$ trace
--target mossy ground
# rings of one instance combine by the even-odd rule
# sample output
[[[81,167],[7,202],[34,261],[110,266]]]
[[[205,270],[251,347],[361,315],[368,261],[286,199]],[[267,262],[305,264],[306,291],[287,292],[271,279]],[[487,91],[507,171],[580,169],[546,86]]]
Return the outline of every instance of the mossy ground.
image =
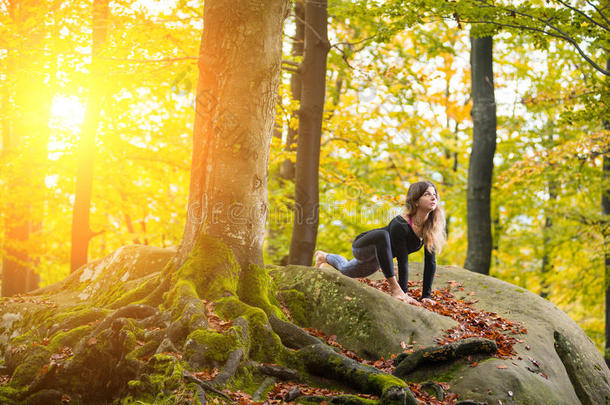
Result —
[[[3,309],[4,314],[14,311],[18,316],[2,332],[14,335],[3,348],[5,370],[11,375],[9,385],[0,386],[0,403],[21,403],[47,395],[39,390],[51,385],[66,394],[65,401],[76,404],[114,401],[118,404],[153,403],[179,403],[180,397],[189,403],[197,403],[197,387],[185,381],[182,374],[212,367],[222,368],[230,352],[241,347],[245,353],[244,363],[248,359],[260,362],[288,364],[302,368],[292,352],[284,347],[269,325],[268,315],[286,319],[275,296],[276,290],[266,270],[257,266],[240,269],[230,249],[215,239],[202,236],[183,265],[177,269],[171,268],[170,253],[163,259],[156,250],[148,273],[144,272],[142,263],[137,264],[139,279],[131,279],[126,275],[134,273],[130,266],[137,258],[124,256],[136,255],[139,262],[146,260],[146,256],[131,249],[124,249],[110,258],[97,261],[62,283],[64,288],[48,288],[29,302],[7,302]],[[250,367],[240,367],[230,383],[230,389],[253,393],[265,378]],[[111,320],[115,311],[128,305],[150,304],[159,300],[152,320],[126,317]],[[220,331],[208,323],[206,303],[212,303],[215,315],[225,322],[231,322],[238,318],[243,319]],[[188,340],[196,343],[204,360],[197,370],[189,363]],[[168,337],[176,352],[155,353],[160,341]],[[33,386],[53,363],[53,372],[40,387]],[[153,299],[151,295],[163,285],[168,287]],[[108,322],[107,328],[97,329],[101,322]]]

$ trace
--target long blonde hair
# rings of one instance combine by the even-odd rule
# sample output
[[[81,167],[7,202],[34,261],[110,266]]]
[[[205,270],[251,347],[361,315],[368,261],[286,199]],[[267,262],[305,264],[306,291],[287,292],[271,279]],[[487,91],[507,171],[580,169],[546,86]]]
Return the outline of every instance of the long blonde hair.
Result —
[[[439,253],[446,242],[446,223],[444,211],[440,203],[440,197],[436,187],[431,181],[422,181],[411,184],[408,190],[405,202],[405,215],[413,217],[417,211],[416,203],[427,190],[429,187],[433,187],[436,194],[437,204],[435,209],[429,213],[428,217],[423,225],[423,235],[424,243],[429,252]]]

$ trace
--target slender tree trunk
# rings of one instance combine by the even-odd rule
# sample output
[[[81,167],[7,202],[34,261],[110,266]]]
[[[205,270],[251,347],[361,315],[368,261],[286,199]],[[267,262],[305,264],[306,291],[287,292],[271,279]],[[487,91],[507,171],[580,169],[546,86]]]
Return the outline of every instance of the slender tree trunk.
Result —
[[[37,261],[30,242],[30,236],[41,229],[42,219],[42,206],[44,199],[44,180],[47,158],[48,128],[51,100],[48,81],[52,72],[45,57],[45,53],[47,29],[43,21],[48,17],[46,3],[13,0],[7,2],[8,13],[16,33],[12,49],[7,50],[7,65],[6,122],[3,126],[3,159],[7,165],[7,186],[8,194],[5,203],[5,232],[2,263],[2,296],[8,296],[29,291],[38,287],[39,277],[34,270]]]
[[[472,38],[471,63],[472,91],[473,107],[471,113],[473,120],[473,139],[468,176],[467,205],[468,237],[468,244],[467,255],[464,267],[475,272],[489,275],[492,247],[491,218],[490,214],[493,161],[496,145],[496,110],[493,79],[493,60],[492,56],[493,42],[492,37]]]
[[[98,128],[104,89],[103,71],[99,57],[107,38],[107,33],[109,10],[109,0],[94,0],[92,10],[92,57],[90,69],[90,85],[87,106],[78,149],[78,162],[75,197],[73,209],[71,245],[71,273],[88,262],[88,252],[89,242],[93,235],[90,226],[90,212],[94,167],[95,145],[96,134]]]
[[[301,75],[302,81],[299,129],[297,143],[297,154],[295,188],[295,199],[294,222],[289,259],[290,264],[311,265],[316,241],[319,216],[319,163],[320,145],[325,94],[326,68],[326,63],[329,46],[327,34],[327,0],[307,0],[305,4],[305,44],[304,57]]]
[[[277,257],[281,246],[285,246],[286,244],[282,237],[284,230],[289,227],[288,218],[277,216],[268,220],[267,257]],[[294,2],[294,21],[296,29],[294,38],[292,40],[292,47],[291,54],[295,57],[302,57],[304,45],[304,0],[298,0]],[[296,142],[298,127],[291,126],[291,122],[299,122],[299,117],[298,110],[294,110],[288,124],[287,135],[284,147],[285,151],[296,154]],[[295,179],[295,164],[294,159],[287,158],[279,164],[279,179],[294,183]],[[300,103],[301,93],[301,80],[299,68],[292,75],[290,80],[291,94],[291,99]],[[278,264],[287,265],[288,255],[285,255],[277,260]],[[287,196],[290,202],[285,203],[289,209],[293,209],[294,196]]]
[[[605,321],[606,325],[606,349],[603,357],[606,359],[606,363],[610,368],[610,250],[608,247],[610,244],[610,228],[607,223],[604,226],[604,267],[606,298],[606,317]],[[602,209],[602,213],[606,222],[610,215],[610,154],[607,150],[604,154],[603,165]],[[610,131],[610,121],[604,121],[604,128]],[[606,69],[610,70],[610,56],[606,61]]]
[[[540,296],[543,298],[548,298],[550,285],[548,280],[549,276],[553,271],[553,266],[551,262],[551,242],[553,231],[553,220],[549,209],[547,208],[544,213],[545,215],[545,219],[543,227],[543,252],[541,268],[541,289]],[[557,199],[557,182],[552,178],[547,178],[547,187],[549,199],[548,204],[550,206],[554,205]],[[548,137],[547,146],[548,150],[552,149],[554,145],[553,133],[551,132]]]
[[[199,77],[197,91],[193,149],[187,220],[183,238],[176,260],[178,265],[183,264],[201,234],[207,234],[224,242],[232,249],[242,270],[251,264],[262,265],[265,222],[267,211],[267,186],[269,147],[273,129],[281,60],[282,23],[289,5],[287,0],[267,0],[255,2],[236,2],[232,0],[210,0],[204,4],[204,26],[199,57]]]
[[[292,48],[292,55],[296,57],[302,57],[304,51],[305,29],[305,8],[303,0],[297,0],[294,5],[295,23],[296,30]],[[292,100],[301,102],[301,88],[302,84],[301,75],[301,69],[292,74],[290,83],[292,96]],[[280,174],[286,180],[294,181],[295,177],[295,163],[288,158],[281,163]],[[288,133],[285,145],[285,150],[292,152],[296,150],[295,144],[297,137],[298,128],[294,128],[288,125]],[[293,113],[292,121],[300,121],[298,110]]]

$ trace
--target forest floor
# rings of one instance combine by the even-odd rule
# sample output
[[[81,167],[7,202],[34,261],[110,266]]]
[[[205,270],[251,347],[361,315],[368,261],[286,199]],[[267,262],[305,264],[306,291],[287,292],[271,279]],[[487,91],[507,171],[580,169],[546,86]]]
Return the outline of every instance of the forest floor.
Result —
[[[498,349],[494,356],[501,359],[510,359],[515,357],[516,353],[513,349],[514,343],[523,343],[523,339],[517,339],[515,335],[526,334],[527,330],[519,323],[508,320],[493,312],[486,312],[474,308],[473,304],[477,302],[473,292],[468,293],[472,300],[462,300],[455,297],[452,291],[464,291],[463,285],[454,281],[449,281],[447,286],[432,293],[433,303],[421,303],[426,309],[451,318],[458,322],[459,326],[445,331],[444,335],[435,340],[439,346],[459,340],[474,337],[482,337],[496,341]],[[347,393],[287,382],[281,382],[274,385],[264,400],[254,401],[249,394],[239,391],[235,392],[225,391],[228,396],[238,404],[266,404],[270,405],[292,403],[289,399],[301,395],[317,395],[329,397],[348,394],[374,400],[379,398],[371,395]],[[393,360],[399,353],[392,355],[389,359],[382,358],[374,361],[362,359],[353,352],[343,347],[337,340],[337,336],[333,335],[329,336],[318,330],[311,328],[304,328],[311,334],[322,339],[329,345],[340,351],[348,357],[391,374],[395,367]],[[445,393],[444,399],[437,399],[433,390],[420,383],[408,383],[410,389],[421,404],[438,405],[453,405],[459,401],[457,394],[452,393],[449,383],[437,382]],[[376,281],[366,278],[358,280],[389,295],[389,286],[385,280]],[[409,295],[418,300],[421,296],[421,281],[419,282],[409,282]],[[212,369],[200,373],[196,373],[196,377],[202,380],[212,380],[220,370]],[[408,344],[401,342],[403,353],[409,354],[420,348],[416,343]],[[478,363],[470,357],[465,359],[471,367],[477,367]],[[222,403],[221,399],[211,399],[209,404]],[[291,319],[289,310],[282,305],[283,312]]]

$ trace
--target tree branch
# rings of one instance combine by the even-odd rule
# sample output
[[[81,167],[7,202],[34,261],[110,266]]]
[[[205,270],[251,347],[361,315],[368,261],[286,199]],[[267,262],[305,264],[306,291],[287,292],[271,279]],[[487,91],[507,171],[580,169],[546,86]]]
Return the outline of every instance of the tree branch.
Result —
[[[122,61],[132,63],[168,63],[181,61],[188,60],[199,60],[199,57],[188,56],[184,57],[173,58],[159,59],[136,59],[122,58],[104,57],[100,56],[99,58],[101,59],[113,61]]]
[[[610,25],[610,21],[602,12],[597,6],[590,1],[589,0],[585,0],[587,4],[588,4],[593,7],[604,20]]]
[[[585,59],[589,65],[603,74],[610,77],[610,71],[603,68],[586,55],[582,49],[575,40],[566,34],[563,35],[559,34],[552,33],[543,29],[527,26],[510,24],[493,21],[482,20],[480,21],[464,21],[473,24],[478,24],[476,23],[496,25],[499,26],[526,30],[531,31],[539,32],[546,35],[557,38],[562,39],[572,44],[580,55]],[[559,29],[558,32],[563,33]]]
[[[573,11],[579,14],[589,21],[607,31],[610,31],[610,27],[607,27],[601,24],[596,21],[591,17],[585,13],[578,9],[572,6],[566,2],[562,0],[554,0],[556,1]]]

